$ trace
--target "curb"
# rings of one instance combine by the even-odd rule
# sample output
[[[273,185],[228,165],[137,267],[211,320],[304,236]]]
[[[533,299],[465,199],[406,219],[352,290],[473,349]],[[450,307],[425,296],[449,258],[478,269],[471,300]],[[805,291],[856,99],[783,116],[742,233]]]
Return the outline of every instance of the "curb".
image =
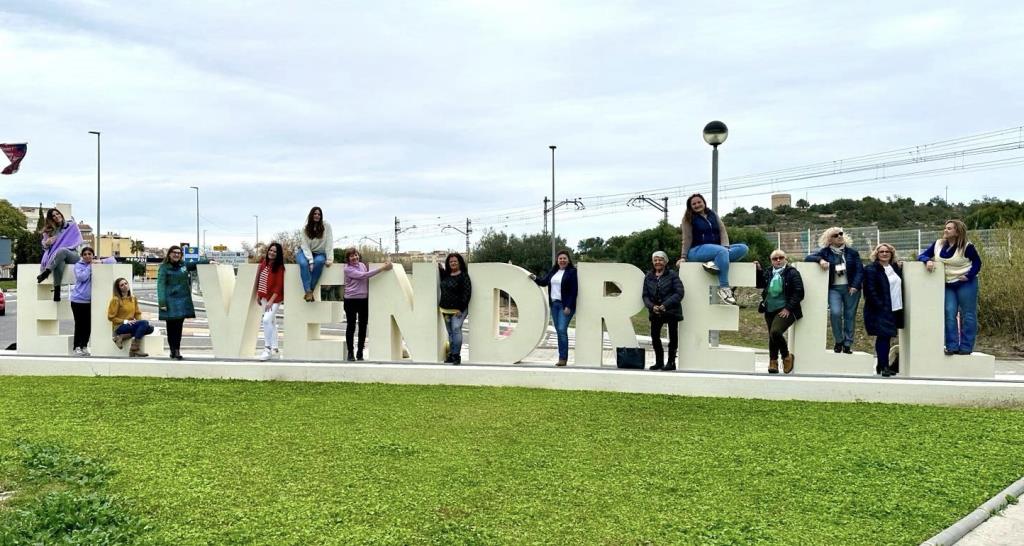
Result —
[[[922,543],[922,546],[951,546],[986,521],[994,514],[1006,508],[1009,503],[1008,497],[1019,498],[1024,492],[1024,478],[1021,478],[984,503],[972,512],[949,527]]]

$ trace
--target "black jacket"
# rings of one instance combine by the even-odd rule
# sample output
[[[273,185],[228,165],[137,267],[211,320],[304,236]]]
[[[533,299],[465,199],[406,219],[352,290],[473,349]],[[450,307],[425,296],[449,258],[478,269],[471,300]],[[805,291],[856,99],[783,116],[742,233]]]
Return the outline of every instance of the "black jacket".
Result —
[[[796,320],[802,318],[802,311],[801,302],[804,297],[804,289],[800,273],[791,265],[787,264],[782,273],[783,292],[786,301],[785,308],[789,310],[793,315]],[[767,268],[757,278],[756,286],[762,289],[762,304],[767,300],[768,296],[768,289],[772,276],[772,268]],[[759,312],[764,312],[764,305],[759,306]]]
[[[467,311],[472,292],[472,285],[468,272],[463,272],[458,275],[445,275],[442,269],[440,277],[440,294],[439,307],[446,309],[456,309],[464,313]]]
[[[863,288],[864,306],[864,324],[868,335],[876,336],[893,337],[897,336],[897,330],[903,327],[902,323],[892,310],[890,283],[883,267],[879,263],[875,262],[868,265],[865,269]],[[902,268],[894,262],[892,266],[897,275],[902,279]]]
[[[844,256],[846,264],[846,272],[847,282],[849,287],[858,289],[862,289],[864,268],[858,251],[848,246],[844,248]],[[821,248],[818,252],[808,255],[804,261],[816,263],[823,259],[829,263],[829,288],[835,283],[835,273],[836,265],[841,261],[839,256],[826,246]]]
[[[653,270],[647,273],[644,280],[642,296],[645,305],[649,311],[649,316],[652,321],[656,318],[673,322],[681,321],[683,317],[681,302],[684,296],[684,287],[677,273],[667,267],[660,278],[656,276]],[[665,305],[665,311],[659,314],[655,314],[652,309],[656,305]]]
[[[570,266],[565,269],[561,282],[561,301],[564,308],[576,309],[576,304],[578,289],[578,281],[577,268]],[[536,278],[535,283],[540,286],[549,286],[551,278],[560,270],[556,263],[545,276]],[[549,290],[549,304],[551,303],[550,292]]]

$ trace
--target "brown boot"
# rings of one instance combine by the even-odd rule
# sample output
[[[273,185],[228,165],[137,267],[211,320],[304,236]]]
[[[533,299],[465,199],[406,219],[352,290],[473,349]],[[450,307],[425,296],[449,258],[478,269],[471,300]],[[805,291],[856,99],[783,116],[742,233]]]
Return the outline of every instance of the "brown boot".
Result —
[[[141,340],[133,338],[130,346],[129,357],[148,357],[148,354],[141,351],[140,344]]]
[[[567,365],[567,361],[565,360],[560,359],[556,362],[556,366],[562,367]]]
[[[779,371],[778,365],[778,361],[777,359],[773,359],[769,361],[768,373],[773,374],[777,374]]]
[[[129,334],[124,334],[120,335],[113,335],[113,341],[115,345],[118,349],[123,349],[124,342],[132,336]]]
[[[783,370],[785,374],[789,374],[793,371],[794,363],[794,356],[791,352],[790,354],[783,358]]]

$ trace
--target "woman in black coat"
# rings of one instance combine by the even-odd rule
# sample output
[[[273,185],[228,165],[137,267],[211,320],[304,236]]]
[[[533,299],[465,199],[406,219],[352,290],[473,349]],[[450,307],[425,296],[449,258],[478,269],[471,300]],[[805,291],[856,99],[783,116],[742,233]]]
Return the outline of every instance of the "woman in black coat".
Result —
[[[898,372],[898,366],[890,367],[888,363],[891,338],[898,336],[898,330],[904,326],[902,283],[902,265],[895,260],[895,247],[886,243],[880,243],[871,253],[872,262],[865,268],[863,290],[865,302],[864,311],[864,323],[867,333],[876,337],[875,345],[877,358],[876,373],[888,378]]]
[[[805,297],[801,274],[787,262],[785,252],[777,248],[770,256],[772,267],[757,277],[757,287],[762,288],[762,301],[757,311],[764,313],[769,335],[769,348],[770,360],[768,372],[773,374],[779,372],[778,359],[782,356],[784,373],[789,374],[794,370],[794,356],[789,350],[785,335],[786,330],[802,317],[801,301]]]
[[[659,370],[672,371],[676,369],[676,359],[678,343],[678,322],[683,319],[681,302],[684,296],[684,289],[678,274],[667,268],[668,260],[667,254],[662,251],[655,251],[652,256],[653,269],[645,276],[642,295],[644,303],[649,311],[652,343],[655,354],[655,363],[650,370]],[[667,325],[669,337],[668,360],[666,365],[660,334],[663,325]]]

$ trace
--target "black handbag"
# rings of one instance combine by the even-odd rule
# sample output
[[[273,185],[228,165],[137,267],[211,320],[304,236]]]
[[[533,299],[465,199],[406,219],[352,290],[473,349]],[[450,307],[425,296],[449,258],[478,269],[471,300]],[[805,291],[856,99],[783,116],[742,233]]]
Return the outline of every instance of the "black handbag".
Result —
[[[619,347],[616,350],[616,363],[618,368],[629,369],[637,369],[641,370],[645,369],[645,352],[643,348]]]

